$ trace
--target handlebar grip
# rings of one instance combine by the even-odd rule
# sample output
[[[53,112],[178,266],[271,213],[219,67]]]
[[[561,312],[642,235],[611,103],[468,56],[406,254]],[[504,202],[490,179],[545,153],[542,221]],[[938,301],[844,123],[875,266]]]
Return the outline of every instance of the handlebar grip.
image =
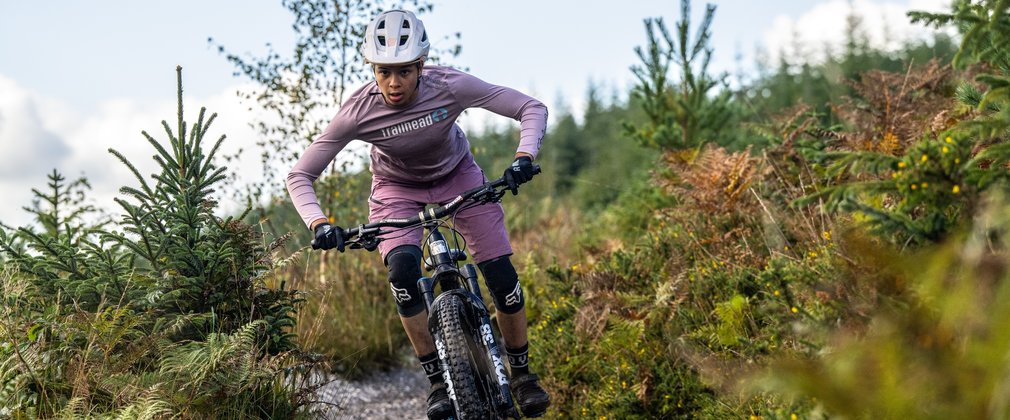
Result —
[[[317,244],[315,239],[312,239],[311,242],[311,247],[313,250],[317,250],[320,249],[318,245]]]

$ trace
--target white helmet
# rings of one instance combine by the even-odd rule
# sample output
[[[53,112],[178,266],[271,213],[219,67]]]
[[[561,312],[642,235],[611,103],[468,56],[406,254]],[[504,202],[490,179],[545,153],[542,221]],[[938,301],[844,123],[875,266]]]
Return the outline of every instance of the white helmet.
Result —
[[[374,64],[404,64],[413,62],[427,55],[430,45],[423,23],[412,12],[400,10],[390,10],[380,14],[371,21],[367,27],[364,42],[362,46],[362,52],[367,62]]]

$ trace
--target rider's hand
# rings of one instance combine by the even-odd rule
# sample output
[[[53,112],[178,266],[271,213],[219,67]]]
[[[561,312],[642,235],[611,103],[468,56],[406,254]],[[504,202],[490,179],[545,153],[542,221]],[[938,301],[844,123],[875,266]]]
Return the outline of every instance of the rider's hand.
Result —
[[[515,196],[518,194],[518,186],[531,180],[535,173],[534,167],[531,158],[527,156],[517,157],[510,167],[505,170],[504,176],[509,188]]]
[[[326,250],[336,248],[339,252],[344,252],[344,244],[343,229],[338,226],[332,226],[328,223],[321,223],[314,228],[314,239],[312,242],[313,248]]]

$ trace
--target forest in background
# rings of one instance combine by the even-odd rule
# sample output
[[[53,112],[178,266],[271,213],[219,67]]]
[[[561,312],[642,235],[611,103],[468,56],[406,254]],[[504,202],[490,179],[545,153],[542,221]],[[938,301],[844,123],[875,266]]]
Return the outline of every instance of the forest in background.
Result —
[[[516,263],[528,294],[533,366],[554,395],[553,418],[1005,418],[1009,413],[1005,356],[1010,350],[1007,301],[1006,202],[1010,84],[1010,8],[1006,1],[956,1],[948,14],[910,14],[920,24],[958,28],[959,40],[941,36],[888,52],[871,47],[852,14],[844,48],[821,63],[787,56],[743,86],[732,87],[708,70],[708,26],[716,11],[709,6],[701,22],[689,22],[685,0],[679,22],[646,19],[646,44],[639,46],[638,85],[628,95],[605,95],[590,85],[583,110],[563,110],[546,136],[540,161],[545,173],[505,203]],[[213,118],[201,110],[192,124],[181,109],[182,73],[178,114],[162,135],[145,134],[164,169],[123,188],[118,219],[94,222],[80,199],[88,190],[87,180],[67,180],[55,170],[49,185],[36,191],[36,226],[0,229],[3,268],[0,281],[0,417],[248,417],[271,418],[312,417],[320,407],[312,402],[312,370],[324,369],[352,377],[410,361],[379,258],[365,253],[308,253],[302,224],[282,195],[271,205],[228,217],[215,216],[213,196],[228,178],[209,133]],[[334,170],[316,183],[324,208],[338,224],[364,221],[369,174]],[[470,136],[479,164],[491,171],[510,162],[518,133],[500,127]],[[265,139],[279,139],[298,131],[311,139],[311,105],[291,112],[277,126],[261,125]],[[309,62],[244,62],[229,54],[238,67],[272,80],[267,68],[281,72]],[[277,101],[311,95],[312,79],[249,100]],[[311,13],[308,1],[288,2],[298,19],[334,18]],[[132,169],[129,157],[113,152],[115,158]]]

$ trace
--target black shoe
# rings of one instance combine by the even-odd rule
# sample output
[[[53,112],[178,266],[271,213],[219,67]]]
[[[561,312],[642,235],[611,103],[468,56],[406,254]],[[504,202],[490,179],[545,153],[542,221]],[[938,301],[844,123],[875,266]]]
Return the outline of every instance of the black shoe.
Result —
[[[510,387],[516,397],[517,402],[524,417],[540,417],[545,413],[550,403],[550,398],[546,391],[538,384],[539,378],[533,374],[526,374],[510,379]]]
[[[454,411],[446,390],[446,385],[443,383],[438,383],[431,386],[427,400],[428,407],[427,412],[428,419],[433,420],[448,419],[453,417]]]

